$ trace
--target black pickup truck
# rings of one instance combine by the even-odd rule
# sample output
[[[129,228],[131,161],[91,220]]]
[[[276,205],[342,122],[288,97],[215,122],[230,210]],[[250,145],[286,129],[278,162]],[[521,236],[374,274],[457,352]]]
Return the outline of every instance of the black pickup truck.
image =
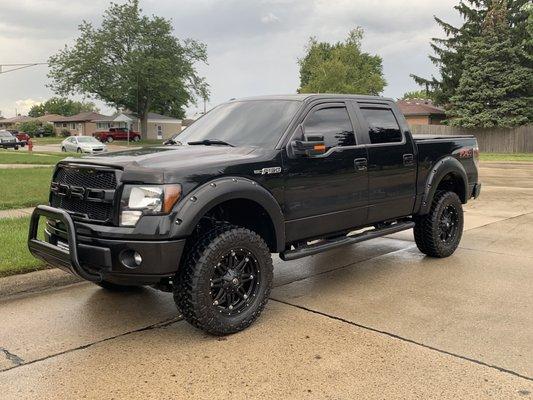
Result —
[[[478,150],[475,138],[470,136],[412,137],[404,118],[392,100],[378,97],[342,95],[285,95],[234,100],[218,106],[160,147],[149,147],[77,159],[67,158],[57,165],[52,179],[49,204],[36,207],[32,217],[28,241],[30,251],[39,258],[110,290],[121,290],[133,286],[150,285],[161,290],[173,292],[177,306],[188,322],[212,334],[228,334],[244,329],[256,319],[266,304],[271,289],[273,272],[271,253],[279,253],[282,260],[291,260],[412,228],[419,250],[431,257],[447,257],[455,251],[462,236],[463,224],[462,205],[480,193],[477,168]],[[36,238],[40,216],[46,219],[45,242]]]

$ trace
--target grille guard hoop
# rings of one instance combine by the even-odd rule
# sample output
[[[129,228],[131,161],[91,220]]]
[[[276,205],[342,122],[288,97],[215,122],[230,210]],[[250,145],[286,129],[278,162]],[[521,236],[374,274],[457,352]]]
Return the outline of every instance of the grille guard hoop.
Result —
[[[52,265],[56,266],[85,280],[95,282],[99,282],[103,279],[100,274],[96,274],[88,271],[82,267],[79,261],[78,254],[76,233],[74,223],[70,215],[64,210],[44,205],[39,205],[34,210],[31,217],[28,238],[28,248],[31,254],[40,259]],[[65,225],[69,247],[68,251],[50,243],[37,239],[39,221],[41,216],[60,221]]]

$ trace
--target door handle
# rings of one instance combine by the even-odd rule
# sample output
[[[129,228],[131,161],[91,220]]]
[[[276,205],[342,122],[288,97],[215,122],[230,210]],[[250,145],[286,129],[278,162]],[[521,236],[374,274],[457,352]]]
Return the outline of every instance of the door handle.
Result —
[[[365,158],[358,158],[354,160],[354,166],[356,170],[361,171],[366,171],[367,169],[367,159]]]
[[[412,154],[404,154],[403,157],[403,162],[404,166],[410,166],[414,165],[414,155]]]

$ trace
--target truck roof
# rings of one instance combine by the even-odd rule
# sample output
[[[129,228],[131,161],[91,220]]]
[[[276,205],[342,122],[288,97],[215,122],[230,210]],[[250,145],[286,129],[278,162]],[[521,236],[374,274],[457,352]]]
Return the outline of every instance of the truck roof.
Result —
[[[281,100],[306,101],[317,99],[340,98],[344,98],[360,100],[375,100],[395,102],[393,99],[379,96],[362,95],[354,94],[331,94],[327,93],[321,94],[313,94],[291,94],[269,95],[256,96],[234,99],[229,100],[232,101],[240,101],[263,100]]]

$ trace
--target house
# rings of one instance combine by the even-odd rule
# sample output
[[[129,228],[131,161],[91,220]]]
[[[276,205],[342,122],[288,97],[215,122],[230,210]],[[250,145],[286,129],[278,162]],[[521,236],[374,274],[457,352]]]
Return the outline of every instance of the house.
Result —
[[[53,124],[53,121],[59,118],[61,118],[64,116],[57,114],[45,114],[45,115],[35,118],[35,119],[43,124],[47,123],[52,124]]]
[[[445,111],[444,110],[433,105],[431,100],[421,99],[414,99],[410,100],[400,100],[396,102],[400,110],[404,115],[409,125],[440,125],[446,117]]]
[[[0,120],[0,129],[13,129],[17,123],[32,121],[35,120],[31,117],[25,116],[20,115],[15,117],[9,118],[5,118]]]
[[[147,138],[151,140],[162,140],[167,139],[177,133],[180,133],[182,129],[182,120],[155,113],[149,112],[147,120]],[[128,128],[134,131],[140,132],[140,121],[133,113],[120,112],[110,116],[103,116],[92,121],[96,123],[97,130],[107,130],[110,128]]]
[[[54,123],[54,129],[56,134],[60,134],[64,131],[69,131],[69,134],[77,136],[84,135],[90,136],[97,131],[97,125],[95,121],[104,118],[104,115],[94,112],[83,112],[78,114],[70,116],[60,116],[53,118],[50,122]]]

